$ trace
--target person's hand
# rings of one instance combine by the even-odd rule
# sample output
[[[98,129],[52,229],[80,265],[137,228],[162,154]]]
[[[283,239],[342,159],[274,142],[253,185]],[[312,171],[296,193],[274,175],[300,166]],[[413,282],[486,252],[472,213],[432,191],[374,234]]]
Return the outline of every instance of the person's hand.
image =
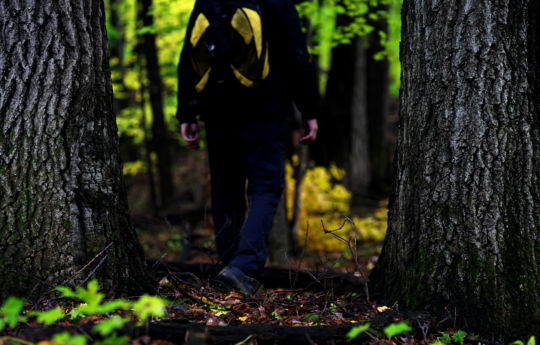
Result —
[[[199,143],[200,137],[198,124],[196,123],[182,123],[181,126],[181,133],[188,147],[189,148],[197,150],[199,147]]]
[[[300,143],[304,144],[308,144],[313,142],[316,140],[318,128],[318,123],[316,119],[312,119],[303,122],[302,135],[300,139]]]

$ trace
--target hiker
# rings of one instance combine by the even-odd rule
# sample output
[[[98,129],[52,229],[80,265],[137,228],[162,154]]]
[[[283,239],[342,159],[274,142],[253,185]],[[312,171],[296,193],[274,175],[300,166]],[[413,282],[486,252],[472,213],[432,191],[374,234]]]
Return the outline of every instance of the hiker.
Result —
[[[205,124],[211,181],[212,212],[217,251],[225,266],[218,274],[217,280],[250,294],[256,291],[259,284],[257,279],[266,261],[268,235],[284,186],[284,138],[287,119],[292,112],[294,102],[302,116],[302,132],[301,143],[307,144],[316,140],[319,97],[315,72],[300,25],[298,14],[291,0],[197,0],[188,25],[178,69],[178,106],[177,117],[181,125],[182,135],[189,148],[198,149],[200,136],[197,115]],[[246,178],[249,207],[246,215]]]

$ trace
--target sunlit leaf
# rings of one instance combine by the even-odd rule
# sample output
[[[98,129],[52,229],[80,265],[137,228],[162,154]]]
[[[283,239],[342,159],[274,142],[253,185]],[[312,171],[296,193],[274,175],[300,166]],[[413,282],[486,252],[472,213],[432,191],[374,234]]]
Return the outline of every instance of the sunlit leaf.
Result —
[[[52,339],[52,343],[56,345],[85,345],[87,344],[87,340],[85,336],[80,334],[72,335],[68,332],[66,332],[68,331],[64,332],[53,335]]]
[[[120,317],[121,316],[115,315],[110,318],[97,324],[93,327],[94,330],[103,336],[105,336],[109,335],[114,331],[121,328],[128,322],[129,322],[129,319]]]
[[[165,307],[168,303],[167,301],[159,297],[155,296],[143,295],[133,304],[133,311],[141,321],[145,321],[149,316],[158,317],[163,317],[165,314]]]
[[[37,321],[38,322],[44,324],[48,326],[51,325],[65,317],[65,315],[63,311],[60,307],[55,307],[55,308],[47,310],[48,311],[35,311],[29,312],[29,315],[34,316],[36,317]]]
[[[408,324],[404,322],[403,322],[392,324],[384,328],[384,332],[387,336],[388,338],[392,338],[392,337],[403,333],[407,331],[411,331],[412,329]]]
[[[14,297],[9,297],[4,303],[4,304],[0,309],[0,316],[2,316],[2,319],[0,319],[0,331],[7,325],[10,327],[15,327],[19,321],[24,321],[25,318],[20,314],[22,310],[24,305],[24,300]]]
[[[346,335],[348,341],[350,341],[354,339],[359,335],[369,329],[370,325],[371,324],[367,323],[366,324],[359,326],[354,327],[349,330],[349,331]]]

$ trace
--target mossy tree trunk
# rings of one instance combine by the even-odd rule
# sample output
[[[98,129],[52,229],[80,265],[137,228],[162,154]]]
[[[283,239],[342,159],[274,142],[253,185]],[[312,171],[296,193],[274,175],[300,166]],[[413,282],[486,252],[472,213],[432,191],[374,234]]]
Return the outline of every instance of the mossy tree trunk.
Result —
[[[458,327],[490,336],[513,339],[540,333],[540,141],[539,4],[534,0],[456,1],[434,1],[404,0],[402,14],[402,81],[399,136],[395,165],[393,193],[390,206],[388,234],[377,266],[371,277],[373,291],[381,292],[388,303],[399,302],[400,309],[428,309],[442,314],[445,306],[456,319]]]
[[[109,296],[128,292],[135,293],[149,287],[149,277],[146,271],[142,249],[130,224],[118,152],[117,130],[114,115],[103,5],[102,0],[69,0],[58,2],[29,0],[23,3],[16,1],[0,2],[0,172],[0,300],[9,295],[36,297],[61,284],[80,284],[94,273]],[[102,253],[91,264],[85,267],[98,253]]]

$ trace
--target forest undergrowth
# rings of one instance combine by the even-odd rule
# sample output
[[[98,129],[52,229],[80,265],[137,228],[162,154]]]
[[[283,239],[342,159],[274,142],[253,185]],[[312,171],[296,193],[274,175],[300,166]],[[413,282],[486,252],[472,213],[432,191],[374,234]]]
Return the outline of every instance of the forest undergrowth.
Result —
[[[397,305],[384,305],[377,303],[377,291],[370,291],[367,282],[368,266],[374,255],[362,255],[355,243],[347,243],[349,264],[343,265],[343,255],[325,256],[304,255],[285,266],[268,266],[259,279],[262,284],[256,294],[249,296],[216,284],[213,279],[221,266],[217,263],[181,263],[177,261],[150,260],[149,265],[159,284],[154,296],[146,295],[124,299],[108,299],[99,289],[99,283],[93,279],[84,287],[58,287],[55,296],[32,301],[13,298],[8,299],[0,309],[0,344],[79,345],[138,344],[142,345],[175,344],[344,344],[352,343],[404,345],[409,344],[433,345],[472,344],[498,345],[497,339],[480,339],[478,335],[460,330],[454,327],[458,316],[448,309],[446,317],[438,318],[425,312],[405,313],[400,311]],[[534,337],[527,344],[534,345]]]

